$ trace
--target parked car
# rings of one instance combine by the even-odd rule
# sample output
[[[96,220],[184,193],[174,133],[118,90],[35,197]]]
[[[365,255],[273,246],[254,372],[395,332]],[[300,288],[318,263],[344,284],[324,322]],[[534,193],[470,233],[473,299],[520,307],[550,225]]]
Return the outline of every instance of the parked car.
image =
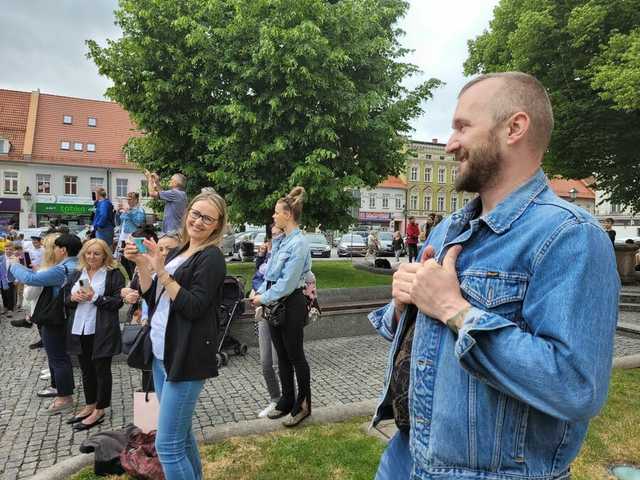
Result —
[[[234,240],[234,244],[233,255],[237,255],[240,261],[250,260],[248,258],[253,256],[248,254],[253,252],[253,240],[259,232],[257,231],[252,231],[250,232],[243,232],[237,235]],[[249,248],[248,244],[251,244],[251,247]]]
[[[312,257],[319,257],[330,258],[331,254],[331,247],[328,242],[326,238],[323,234],[317,233],[313,233],[305,235],[309,245]]]
[[[347,233],[341,237],[339,244],[338,242],[337,252],[339,257],[348,256],[359,256],[357,255],[365,256],[367,247],[366,242],[362,236],[351,233]]]
[[[393,233],[384,231],[382,231],[377,234],[379,245],[378,256],[394,256],[393,246],[392,241],[393,243]]]
[[[266,233],[264,232],[258,232],[253,239],[254,249],[254,254],[256,254],[256,256],[258,252],[260,247],[265,243]]]
[[[221,250],[225,256],[230,256],[234,254],[235,237],[239,234],[233,233],[229,233],[223,236],[223,242]]]

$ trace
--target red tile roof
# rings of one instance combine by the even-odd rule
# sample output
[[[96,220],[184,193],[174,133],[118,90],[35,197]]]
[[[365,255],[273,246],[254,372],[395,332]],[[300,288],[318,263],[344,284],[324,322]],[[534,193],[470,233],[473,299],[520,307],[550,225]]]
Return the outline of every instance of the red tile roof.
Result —
[[[591,199],[595,200],[595,192],[587,186],[588,184],[586,180],[565,179],[557,177],[549,180],[549,183],[553,191],[560,197],[567,198],[571,198],[571,189],[576,189],[576,198]]]
[[[9,154],[0,156],[1,160],[21,160],[23,157],[23,151],[30,99],[30,92],[24,92],[5,90],[0,89],[0,137],[9,140],[11,147]]]
[[[406,189],[407,185],[403,180],[397,177],[393,176],[389,176],[387,179],[379,184],[378,187],[383,188],[395,188]]]

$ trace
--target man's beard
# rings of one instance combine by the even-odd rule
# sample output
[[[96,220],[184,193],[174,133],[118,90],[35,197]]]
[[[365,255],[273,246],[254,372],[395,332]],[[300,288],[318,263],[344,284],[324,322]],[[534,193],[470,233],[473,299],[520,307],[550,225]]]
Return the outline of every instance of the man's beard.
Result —
[[[455,182],[455,190],[460,191],[479,193],[494,185],[498,181],[500,172],[502,167],[502,158],[499,150],[497,137],[494,131],[490,131],[489,135],[486,143],[479,145],[468,150],[461,148],[456,153],[456,159],[459,160],[465,159],[465,169],[464,173],[458,172]]]

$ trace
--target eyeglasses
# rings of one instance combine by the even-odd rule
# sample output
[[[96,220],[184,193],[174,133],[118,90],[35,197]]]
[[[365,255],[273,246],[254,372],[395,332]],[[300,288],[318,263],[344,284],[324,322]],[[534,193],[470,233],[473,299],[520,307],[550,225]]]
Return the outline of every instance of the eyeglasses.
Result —
[[[198,211],[190,208],[189,212],[189,216],[194,220],[196,220],[201,219],[204,225],[210,226],[217,222],[220,219],[205,215]]]

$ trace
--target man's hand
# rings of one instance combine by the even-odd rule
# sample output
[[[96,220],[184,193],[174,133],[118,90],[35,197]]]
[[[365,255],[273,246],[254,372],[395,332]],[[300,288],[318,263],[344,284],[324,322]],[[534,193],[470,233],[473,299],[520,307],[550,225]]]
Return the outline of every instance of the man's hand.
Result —
[[[427,246],[424,250],[421,259],[421,263],[403,263],[393,275],[392,290],[392,296],[395,306],[395,313],[396,321],[398,321],[407,304],[413,303],[411,299],[411,291],[417,272],[423,267],[422,263],[427,261],[435,256],[435,249],[431,246]]]
[[[426,261],[415,274],[410,290],[409,298],[411,302],[417,306],[420,311],[433,318],[438,319],[444,323],[454,315],[470,305],[461,295],[456,269],[457,258],[462,248],[459,244],[449,248],[441,266],[433,259]]]

